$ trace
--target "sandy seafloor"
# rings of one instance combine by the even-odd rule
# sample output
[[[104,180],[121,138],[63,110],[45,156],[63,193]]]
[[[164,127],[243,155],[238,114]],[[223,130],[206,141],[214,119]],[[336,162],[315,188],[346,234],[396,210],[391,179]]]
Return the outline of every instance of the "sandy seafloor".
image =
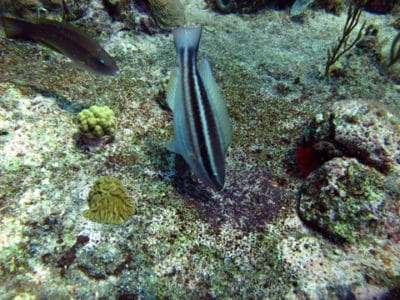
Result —
[[[327,79],[323,75],[327,49],[335,43],[345,20],[345,14],[339,17],[320,10],[308,10],[300,21],[293,21],[285,10],[264,10],[248,15],[221,15],[208,9],[203,1],[191,0],[186,3],[187,23],[204,25],[199,53],[206,54],[226,100],[234,128],[233,142],[227,153],[226,183],[223,192],[213,192],[193,178],[191,189],[185,191],[173,184],[172,157],[164,147],[173,136],[172,113],[162,108],[158,101],[169,74],[176,66],[176,57],[171,34],[163,33],[152,35],[130,31],[107,30],[112,34],[99,36],[99,40],[116,59],[121,71],[116,77],[98,76],[76,68],[68,59],[39,45],[5,40],[2,32],[0,45],[0,299],[327,299],[393,299],[399,295],[400,267],[399,241],[389,242],[384,235],[369,241],[339,244],[304,226],[296,212],[297,193],[304,180],[298,170],[294,153],[302,138],[305,126],[315,113],[329,109],[334,102],[361,99],[384,104],[393,114],[399,116],[400,106],[399,87],[381,65],[380,54],[357,49],[341,59],[344,65],[348,64],[343,77]],[[121,179],[136,207],[136,213],[123,225],[104,225],[91,222],[81,215],[87,208],[86,196],[95,179],[101,176],[114,176]],[[74,139],[77,111],[94,104],[110,106],[116,113],[118,126],[114,142],[88,152],[77,147]],[[362,19],[378,28],[379,36],[386,48],[395,31],[390,25],[395,17],[388,15],[376,15],[364,12]]]

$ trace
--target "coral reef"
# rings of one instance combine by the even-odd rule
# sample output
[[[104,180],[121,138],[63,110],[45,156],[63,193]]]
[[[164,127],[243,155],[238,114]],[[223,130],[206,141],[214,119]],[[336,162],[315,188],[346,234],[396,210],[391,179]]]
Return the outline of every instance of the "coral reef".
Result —
[[[84,216],[92,221],[105,224],[120,224],[126,221],[135,211],[135,207],[132,202],[127,196],[124,188],[119,179],[112,177],[103,177],[97,180],[96,180],[92,188],[89,193],[88,199],[89,209],[83,212]]]
[[[116,127],[115,113],[109,107],[105,106],[100,106],[94,105],[89,108],[82,110],[78,115],[77,119],[79,132],[82,135],[88,138],[102,138],[106,136],[111,136],[115,133]]]
[[[302,22],[294,22],[288,17],[287,10],[261,9],[255,14],[219,14],[205,8],[204,0],[185,1],[188,24],[203,24],[205,32],[202,50],[215,68],[215,76],[227,101],[235,130],[234,142],[228,151],[226,189],[219,193],[207,192],[193,176],[189,184],[179,185],[180,177],[173,174],[171,159],[164,147],[173,135],[171,113],[160,108],[156,101],[162,79],[175,64],[174,47],[170,36],[166,34],[145,35],[139,25],[152,14],[138,9],[145,1],[126,1],[119,15],[112,7],[105,10],[101,0],[66,1],[68,8],[88,6],[82,17],[73,22],[89,27],[121,65],[120,76],[105,78],[92,76],[69,65],[62,56],[52,55],[31,44],[9,43],[0,37],[1,80],[0,85],[0,279],[0,296],[5,299],[339,299],[384,295],[388,299],[399,299],[400,251],[398,175],[389,171],[381,174],[385,188],[396,201],[385,201],[381,220],[387,227],[382,234],[366,231],[361,243],[338,244],[305,226],[296,213],[296,193],[304,181],[295,170],[295,147],[307,120],[320,111],[328,111],[326,122],[324,112],[317,121],[331,129],[331,137],[335,136],[333,109],[335,102],[345,99],[339,106],[344,108],[349,99],[375,99],[370,111],[380,103],[387,105],[392,115],[399,110],[398,87],[383,73],[377,60],[354,51],[348,76],[333,80],[321,80],[317,73],[326,58],[326,46],[337,38],[346,16],[334,16],[322,10],[307,11]],[[135,212],[124,225],[117,226],[98,224],[83,217],[91,181],[104,174],[121,178],[136,206]],[[118,139],[113,143],[89,153],[78,150],[71,136],[78,111],[94,103],[111,107],[118,117]],[[389,47],[394,35],[390,24],[395,16],[364,13],[362,17],[388,38]],[[343,156],[344,151],[336,141],[327,137],[324,144],[314,140],[308,146],[327,151],[327,159]],[[378,124],[369,126],[378,134],[385,133],[386,116],[377,112],[360,118],[359,126],[371,124],[369,118]],[[355,154],[362,168],[373,171],[373,165],[366,164]],[[318,165],[308,176],[313,176],[322,166]],[[351,125],[343,118],[344,127],[350,130]],[[363,134],[374,133],[365,127]],[[386,213],[391,211],[393,218],[387,218]],[[355,134],[357,142],[364,141]]]

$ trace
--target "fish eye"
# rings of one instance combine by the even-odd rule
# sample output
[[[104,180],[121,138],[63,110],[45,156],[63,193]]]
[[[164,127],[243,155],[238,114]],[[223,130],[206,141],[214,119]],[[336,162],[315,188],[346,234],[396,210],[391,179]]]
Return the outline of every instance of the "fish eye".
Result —
[[[105,63],[104,59],[99,59],[98,62],[103,65],[105,64]]]

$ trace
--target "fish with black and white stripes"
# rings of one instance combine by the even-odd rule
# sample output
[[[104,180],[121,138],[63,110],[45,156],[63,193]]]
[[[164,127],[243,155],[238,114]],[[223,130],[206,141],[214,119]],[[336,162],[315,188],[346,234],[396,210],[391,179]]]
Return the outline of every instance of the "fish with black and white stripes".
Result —
[[[179,66],[171,77],[167,93],[167,102],[174,115],[174,126],[175,138],[166,148],[171,151],[182,156],[196,176],[207,185],[218,191],[223,188],[225,180],[225,158],[226,152],[232,140],[232,127],[226,104],[223,98],[216,81],[212,74],[210,65],[205,56],[197,67],[197,56],[202,29],[201,27],[190,28],[180,27],[173,31]]]

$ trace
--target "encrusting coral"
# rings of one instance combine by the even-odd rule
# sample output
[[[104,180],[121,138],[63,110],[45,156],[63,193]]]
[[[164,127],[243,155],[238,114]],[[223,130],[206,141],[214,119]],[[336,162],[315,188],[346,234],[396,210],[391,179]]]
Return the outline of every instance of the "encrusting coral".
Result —
[[[135,207],[131,200],[127,197],[125,189],[121,183],[120,180],[114,177],[105,176],[96,180],[88,195],[89,210],[83,211],[83,216],[94,222],[105,224],[121,224],[127,220],[135,211]]]
[[[105,136],[112,136],[116,129],[116,125],[115,114],[111,109],[106,106],[100,106],[94,105],[89,108],[82,110],[78,115],[78,127],[80,134],[88,138],[101,138]]]

